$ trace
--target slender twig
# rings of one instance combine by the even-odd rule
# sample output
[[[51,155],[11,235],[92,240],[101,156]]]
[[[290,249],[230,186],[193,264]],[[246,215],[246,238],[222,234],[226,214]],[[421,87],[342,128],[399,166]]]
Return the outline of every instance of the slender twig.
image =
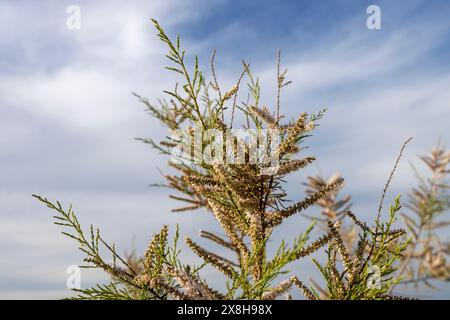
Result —
[[[236,102],[240,84],[245,74],[248,70],[249,66],[250,65],[244,62],[246,61],[242,61],[244,68],[236,84],[236,91],[234,94],[232,108],[231,120],[230,125],[230,129],[232,129],[235,115]]]
[[[376,221],[378,222],[380,218],[383,205],[386,194],[389,187],[392,179],[397,168],[399,162],[402,156],[402,154],[406,146],[412,139],[412,137],[409,137],[403,144],[398,155],[394,165],[391,171],[388,179],[383,190],[378,209],[378,212]]]

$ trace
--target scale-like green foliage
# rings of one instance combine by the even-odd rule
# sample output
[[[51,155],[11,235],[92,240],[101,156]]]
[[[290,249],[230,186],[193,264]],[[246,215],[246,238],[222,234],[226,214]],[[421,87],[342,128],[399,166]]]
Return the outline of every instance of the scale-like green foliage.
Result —
[[[159,38],[167,47],[168,70],[180,76],[181,80],[172,91],[165,91],[169,100],[159,100],[159,106],[155,106],[142,96],[135,94],[151,114],[172,132],[183,129],[191,136],[196,129],[204,132],[210,128],[227,134],[240,123],[242,128],[255,130],[276,129],[280,134],[281,141],[271,152],[279,156],[279,170],[271,175],[262,174],[266,164],[261,162],[230,163],[198,161],[168,161],[175,174],[165,174],[166,183],[162,184],[178,193],[170,197],[184,205],[175,212],[202,209],[214,216],[226,237],[204,230],[200,235],[234,254],[234,259],[226,258],[202,247],[194,239],[186,238],[186,245],[205,262],[199,267],[182,264],[179,260],[178,229],[171,244],[168,240],[168,227],[164,226],[151,240],[142,258],[131,257],[122,258],[113,246],[104,241],[99,231],[91,226],[86,236],[72,208],[64,210],[59,203],[54,204],[45,198],[34,196],[56,212],[55,223],[65,228],[63,234],[77,240],[88,267],[100,268],[112,277],[111,283],[77,291],[79,299],[275,299],[289,292],[295,285],[307,299],[379,299],[396,298],[389,295],[390,290],[399,280],[393,275],[409,243],[403,230],[394,230],[393,225],[400,207],[399,197],[391,208],[387,222],[381,222],[381,207],[373,227],[369,227],[350,212],[346,201],[336,204],[334,198],[344,182],[340,177],[314,185],[302,200],[291,201],[284,190],[285,176],[301,170],[315,160],[313,156],[297,157],[305,147],[305,142],[324,114],[324,110],[314,114],[301,113],[297,118],[284,123],[280,110],[280,91],[291,82],[285,80],[287,71],[280,70],[280,57],[278,53],[276,112],[271,112],[268,107],[260,105],[260,81],[252,75],[249,64],[245,62],[235,85],[223,92],[217,80],[214,63],[215,51],[211,59],[211,81],[207,82],[199,68],[198,58],[194,57],[192,73],[178,35],[173,42],[159,24],[152,19]],[[270,257],[267,249],[275,229],[293,215],[303,212],[315,204],[335,210],[335,216],[328,216],[325,235],[310,240],[314,223],[290,245],[283,241],[274,255]],[[277,284],[279,278],[288,273],[288,265],[295,270],[294,263],[321,250],[325,250],[327,259],[322,265],[315,260],[326,284],[325,294],[320,295],[312,288],[308,288],[295,274]],[[338,217],[350,216],[359,230],[359,242],[355,251],[346,247]],[[209,286],[206,280],[201,278],[200,271],[205,264],[214,267],[226,280],[226,292],[220,292]],[[191,142],[176,141],[169,137],[158,143],[152,139],[140,139],[165,155],[171,155],[171,149],[181,142],[192,148]],[[371,283],[374,265],[379,269],[380,286],[374,289]],[[246,101],[239,103],[238,96],[244,80],[248,79]],[[217,142],[216,137],[210,137],[201,142],[202,149]],[[101,253],[102,249],[110,253],[112,262],[107,262]],[[238,153],[237,146],[230,153]],[[245,148],[251,143],[244,140]],[[236,117],[239,111],[243,117]]]

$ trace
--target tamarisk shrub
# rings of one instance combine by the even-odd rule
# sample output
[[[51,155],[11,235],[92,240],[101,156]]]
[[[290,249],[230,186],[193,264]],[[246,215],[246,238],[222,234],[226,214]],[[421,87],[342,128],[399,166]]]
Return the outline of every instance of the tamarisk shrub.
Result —
[[[43,197],[34,196],[56,212],[55,223],[64,228],[63,234],[74,239],[85,256],[86,267],[100,268],[111,276],[111,282],[91,288],[76,290],[76,299],[275,299],[288,294],[295,286],[308,299],[381,299],[400,298],[387,294],[398,281],[392,275],[396,269],[400,259],[410,243],[404,230],[393,229],[393,224],[401,207],[399,196],[391,207],[386,222],[381,218],[382,204],[374,226],[369,226],[347,210],[347,201],[327,212],[325,235],[311,240],[312,225],[289,245],[282,241],[274,255],[269,256],[267,247],[274,230],[292,216],[301,213],[315,204],[327,205],[328,197],[338,191],[344,182],[340,176],[313,186],[300,201],[289,199],[284,189],[286,176],[299,171],[314,162],[315,158],[304,154],[305,143],[324,114],[325,109],[313,114],[302,113],[296,118],[286,122],[280,111],[280,93],[290,82],[286,80],[287,70],[281,70],[279,51],[277,62],[277,94],[274,109],[261,105],[259,80],[252,75],[249,64],[242,61],[242,71],[234,86],[224,89],[218,83],[214,63],[215,51],[211,59],[211,80],[207,81],[199,68],[198,58],[194,57],[193,66],[188,63],[178,35],[172,41],[157,21],[152,20],[159,38],[167,47],[168,70],[180,76],[180,82],[171,90],[165,91],[168,97],[156,106],[140,95],[134,94],[146,107],[148,112],[166,127],[171,135],[161,141],[140,139],[170,158],[167,163],[176,173],[165,175],[166,185],[176,193],[170,197],[183,205],[172,210],[176,212],[203,209],[214,216],[226,236],[202,230],[200,236],[230,251],[235,258],[226,258],[199,245],[195,239],[187,237],[184,243],[205,262],[199,266],[183,264],[180,259],[178,226],[173,240],[169,240],[169,227],[165,226],[153,236],[142,258],[120,256],[115,247],[104,240],[98,229],[91,226],[87,233],[83,230],[72,207],[65,208],[58,202],[54,203]],[[326,294],[317,293],[315,289],[304,284],[294,273],[287,277],[287,265],[314,254],[321,249],[325,250],[327,259],[323,265],[314,259],[326,284]],[[242,115],[241,129],[259,133],[271,130],[278,133],[279,143],[270,144],[264,155],[253,157],[254,141],[240,138],[232,129],[237,126],[238,112]],[[197,158],[188,162],[184,155],[174,156],[173,149],[181,146],[189,151],[198,148],[198,141],[194,138],[196,129],[203,133],[213,130],[216,134],[207,135],[200,142],[200,151],[207,149],[215,150],[215,162]],[[339,218],[350,214],[357,229],[357,250],[353,252],[345,247]],[[226,278],[226,289],[222,292],[210,286],[199,272],[206,265],[210,265]],[[236,142],[221,155],[221,140],[224,135],[231,136]],[[371,284],[373,266],[378,268],[381,279],[376,287]],[[267,154],[277,158],[276,170],[268,171]],[[244,160],[239,163],[223,161],[229,155],[242,156]],[[238,104],[237,95],[246,87],[248,100]],[[110,253],[109,259],[102,256],[103,249]],[[173,139],[173,132],[185,132]]]

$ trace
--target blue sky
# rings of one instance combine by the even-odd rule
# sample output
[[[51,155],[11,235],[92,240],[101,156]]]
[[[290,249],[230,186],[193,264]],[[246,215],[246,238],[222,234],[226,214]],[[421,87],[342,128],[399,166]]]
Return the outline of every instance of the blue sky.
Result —
[[[130,92],[135,91],[154,100],[162,95],[162,90],[172,87],[175,78],[165,71],[164,48],[158,41],[149,19],[157,18],[171,35],[181,34],[184,46],[190,54],[198,54],[202,66],[207,69],[211,52],[216,47],[219,78],[224,87],[231,86],[240,73],[240,59],[251,61],[253,72],[261,78],[264,103],[273,107],[275,88],[275,51],[282,49],[282,64],[288,68],[288,79],[294,82],[282,94],[282,111],[292,117],[303,111],[314,112],[325,106],[328,111],[315,135],[310,141],[310,152],[318,157],[318,164],[306,172],[330,175],[339,171],[346,179],[345,192],[354,196],[355,211],[369,220],[375,209],[380,192],[402,141],[411,135],[415,138],[408,148],[392,186],[389,200],[398,193],[406,194],[415,181],[408,161],[416,161],[416,155],[427,151],[440,139],[448,146],[450,142],[448,121],[450,116],[450,3],[444,0],[418,1],[144,1],[4,1],[0,2],[0,173],[1,177],[0,192],[0,298],[57,298],[69,294],[65,287],[67,265],[79,263],[80,257],[73,243],[61,237],[51,222],[51,214],[29,196],[34,192],[75,205],[82,222],[98,224],[103,230],[106,237],[125,250],[134,244],[139,251],[144,250],[148,237],[164,223],[181,223],[183,233],[196,236],[198,229],[216,228],[212,219],[205,214],[177,215],[168,213],[174,204],[168,200],[166,191],[151,189],[147,185],[160,180],[157,167],[164,168],[164,158],[132,139],[163,134],[157,122],[147,116]],[[381,30],[368,30],[366,9],[371,3],[381,7]],[[79,5],[81,9],[81,30],[67,30],[67,5]],[[292,177],[290,192],[295,199],[302,198],[304,175]],[[292,239],[307,222],[299,217],[281,232]],[[449,297],[450,288],[443,286],[441,291],[424,292],[424,297]],[[83,283],[87,285],[103,277],[95,272],[83,274]]]

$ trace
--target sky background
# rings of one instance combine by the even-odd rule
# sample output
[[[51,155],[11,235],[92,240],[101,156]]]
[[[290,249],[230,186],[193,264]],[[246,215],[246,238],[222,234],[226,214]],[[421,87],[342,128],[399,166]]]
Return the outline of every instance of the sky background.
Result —
[[[165,70],[164,48],[158,41],[150,21],[151,17],[158,19],[172,37],[180,32],[183,45],[189,53],[199,55],[201,66],[207,72],[211,51],[217,48],[217,70],[222,87],[231,86],[240,73],[241,59],[251,62],[253,73],[261,78],[264,104],[273,107],[276,84],[275,52],[282,49],[282,64],[288,68],[288,80],[294,81],[282,94],[282,112],[291,117],[303,111],[314,112],[326,106],[328,110],[314,136],[309,141],[309,152],[318,157],[318,163],[303,174],[290,179],[289,194],[295,199],[302,199],[306,175],[320,172],[327,176],[339,171],[347,181],[343,194],[353,195],[354,212],[369,220],[375,215],[380,194],[402,142],[410,136],[414,138],[407,150],[390,189],[388,201],[399,193],[406,194],[415,182],[409,162],[417,162],[417,155],[427,152],[440,140],[449,147],[450,89],[450,2],[445,0],[410,1],[172,1],[46,1],[0,0],[0,163],[0,298],[62,298],[71,293],[66,289],[67,266],[80,264],[80,256],[73,242],[63,237],[52,223],[52,213],[30,196],[34,193],[74,206],[82,224],[92,223],[100,227],[105,239],[115,243],[121,252],[134,247],[141,253],[145,250],[149,237],[165,223],[180,224],[182,234],[196,237],[199,229],[218,229],[214,221],[207,213],[173,214],[169,210],[178,204],[168,199],[168,191],[147,187],[161,179],[158,169],[165,169],[165,159],[147,146],[135,141],[134,137],[162,137],[165,132],[155,119],[150,118],[132,95],[132,91],[147,96],[152,102],[163,95],[162,90],[171,89],[176,78]],[[274,241],[294,238],[310,222],[296,216],[276,234]],[[368,30],[366,9],[371,3],[381,7],[381,30]],[[68,5],[78,5],[81,10],[81,30],[69,30],[66,26]],[[420,298],[450,298],[450,285],[440,285],[440,291],[421,291]],[[106,279],[99,272],[82,271],[82,286]],[[305,281],[311,274],[309,265],[291,267]],[[206,275],[219,285],[221,281],[206,269]],[[186,251],[185,261],[197,261]],[[308,213],[313,216],[318,210],[312,209]]]

